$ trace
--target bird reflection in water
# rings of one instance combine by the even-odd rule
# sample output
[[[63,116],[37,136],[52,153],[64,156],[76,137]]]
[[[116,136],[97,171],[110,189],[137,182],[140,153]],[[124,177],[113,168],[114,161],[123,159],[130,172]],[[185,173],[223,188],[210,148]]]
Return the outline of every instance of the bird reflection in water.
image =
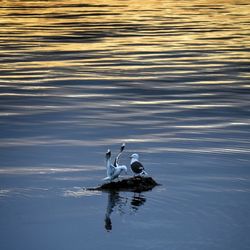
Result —
[[[146,201],[146,199],[142,194],[138,193],[134,193],[133,197],[129,198],[120,196],[120,193],[115,191],[110,191],[112,192],[108,192],[108,200],[107,207],[105,215],[105,228],[108,232],[112,230],[112,226],[111,215],[113,211],[116,211],[121,215],[128,213],[131,214],[137,212],[140,206],[144,204]]]

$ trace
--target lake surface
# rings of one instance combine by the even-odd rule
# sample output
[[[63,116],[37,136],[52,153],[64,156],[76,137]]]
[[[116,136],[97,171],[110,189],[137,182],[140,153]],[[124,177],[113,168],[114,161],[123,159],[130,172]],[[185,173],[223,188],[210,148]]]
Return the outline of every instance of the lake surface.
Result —
[[[246,0],[213,0],[175,1],[171,0],[123,1],[116,0],[98,1],[75,0],[69,1],[6,1],[0,1],[0,178],[0,249],[7,250],[122,249],[187,250],[248,250],[250,243],[250,27],[250,3]],[[162,185],[150,191],[139,194],[126,192],[114,193],[90,192],[83,188],[100,185],[106,175],[105,164],[105,153],[110,147],[114,157],[123,141],[127,145],[120,161],[128,166],[130,153],[137,152],[148,173]]]

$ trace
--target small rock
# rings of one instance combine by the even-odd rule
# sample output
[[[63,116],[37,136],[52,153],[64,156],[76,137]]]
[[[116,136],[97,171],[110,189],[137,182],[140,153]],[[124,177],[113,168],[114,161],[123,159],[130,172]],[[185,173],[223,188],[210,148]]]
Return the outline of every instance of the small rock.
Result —
[[[147,177],[141,176],[136,176],[126,179],[124,179],[120,181],[115,181],[107,183],[105,183],[100,186],[93,188],[88,188],[88,190],[108,191],[113,190],[119,191],[119,190],[135,192],[140,192],[152,190],[155,186],[160,185],[151,177],[145,176]]]

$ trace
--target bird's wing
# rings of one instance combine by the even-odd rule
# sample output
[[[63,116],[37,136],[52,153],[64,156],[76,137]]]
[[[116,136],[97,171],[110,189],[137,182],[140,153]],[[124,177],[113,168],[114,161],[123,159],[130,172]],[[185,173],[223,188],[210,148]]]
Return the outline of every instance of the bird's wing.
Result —
[[[140,162],[136,161],[135,162],[131,164],[131,168],[135,173],[139,173],[144,170],[144,168],[142,164]]]
[[[144,170],[144,166],[139,162],[137,160],[136,164],[137,162],[137,166],[140,170]]]
[[[116,168],[118,165],[119,156],[118,158],[119,155],[115,158],[114,165]]]
[[[122,152],[120,152],[115,159],[114,164],[114,165],[116,168],[119,164],[119,159],[121,155]]]
[[[125,143],[123,143],[120,149],[120,151],[116,157],[114,162],[114,166],[117,167],[119,164],[119,159],[125,147]]]
[[[108,176],[112,176],[115,171],[115,169],[114,165],[110,164],[107,169],[107,174]]]

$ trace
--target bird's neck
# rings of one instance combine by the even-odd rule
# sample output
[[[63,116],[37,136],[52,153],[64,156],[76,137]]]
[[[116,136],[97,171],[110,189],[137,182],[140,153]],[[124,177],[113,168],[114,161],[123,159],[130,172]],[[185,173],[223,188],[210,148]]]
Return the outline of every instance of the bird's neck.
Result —
[[[108,159],[106,159],[106,164],[108,168],[110,165],[110,158]]]
[[[137,159],[133,158],[131,160],[131,164],[132,164],[137,161],[139,161]]]

